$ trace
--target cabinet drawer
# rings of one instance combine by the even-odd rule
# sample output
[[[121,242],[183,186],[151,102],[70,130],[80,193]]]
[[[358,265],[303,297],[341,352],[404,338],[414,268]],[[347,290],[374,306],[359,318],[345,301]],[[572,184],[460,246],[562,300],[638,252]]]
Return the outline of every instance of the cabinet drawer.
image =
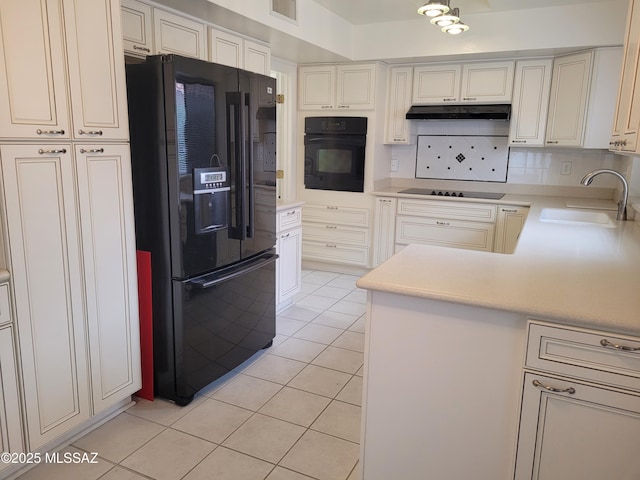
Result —
[[[453,202],[430,200],[425,201],[409,199],[399,199],[397,211],[398,215],[403,215],[424,216],[440,218],[486,222],[490,222],[494,223],[496,219],[496,206],[492,205],[460,202]]]
[[[281,211],[279,211],[277,215],[277,231],[280,232],[292,228],[296,227],[301,225],[302,217],[302,207],[297,207]]]
[[[351,264],[361,266],[368,266],[369,249],[365,247],[350,246],[331,243],[309,242],[303,240],[302,252],[303,258],[313,260],[332,263]]]
[[[306,222],[318,222],[322,223],[348,225],[358,227],[368,227],[369,223],[369,209],[336,206],[328,205],[305,205],[303,209],[303,220]]]
[[[612,335],[602,332],[540,323],[531,321],[528,330],[528,340],[525,366],[538,370],[552,372],[598,383],[640,391],[640,350],[635,351],[618,349],[613,345],[640,349],[640,339],[622,335]]]
[[[304,238],[309,240],[326,243],[335,244],[347,244],[368,247],[368,229],[352,227],[348,227],[340,225],[316,223],[303,223],[303,230]]]
[[[438,245],[457,248],[488,251],[493,251],[494,225],[489,223],[447,220],[442,220],[421,217],[399,216],[396,221],[396,244],[409,244],[414,243],[432,245]]]
[[[10,323],[12,319],[10,307],[9,293],[9,289],[8,284],[2,284],[0,287],[0,325],[4,325]]]

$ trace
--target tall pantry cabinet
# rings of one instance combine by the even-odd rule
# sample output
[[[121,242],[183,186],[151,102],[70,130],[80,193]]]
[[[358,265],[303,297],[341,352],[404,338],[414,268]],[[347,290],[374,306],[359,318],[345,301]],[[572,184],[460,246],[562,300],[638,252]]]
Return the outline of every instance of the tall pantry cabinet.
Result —
[[[49,447],[73,429],[90,425],[90,419],[122,404],[141,386],[135,243],[124,65],[119,0],[1,0],[0,5],[0,126],[2,209],[8,268],[11,279],[19,355],[18,369],[22,387],[26,432],[25,447],[31,451]]]

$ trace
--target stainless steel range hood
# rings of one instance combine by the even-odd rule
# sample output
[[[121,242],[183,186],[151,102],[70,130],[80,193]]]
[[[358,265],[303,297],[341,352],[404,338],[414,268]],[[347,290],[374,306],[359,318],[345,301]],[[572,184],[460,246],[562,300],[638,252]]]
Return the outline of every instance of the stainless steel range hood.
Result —
[[[510,120],[511,106],[507,104],[479,105],[473,105],[426,105],[412,106],[406,114],[406,119],[435,120],[460,119],[502,120]]]

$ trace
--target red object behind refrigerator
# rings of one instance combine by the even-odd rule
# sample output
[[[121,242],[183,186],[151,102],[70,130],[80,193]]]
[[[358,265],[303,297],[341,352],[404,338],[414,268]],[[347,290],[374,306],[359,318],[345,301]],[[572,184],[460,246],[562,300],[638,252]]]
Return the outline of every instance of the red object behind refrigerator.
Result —
[[[140,331],[142,375],[142,388],[134,395],[149,400],[154,400],[153,341],[152,308],[151,254],[147,251],[137,250],[138,290]]]

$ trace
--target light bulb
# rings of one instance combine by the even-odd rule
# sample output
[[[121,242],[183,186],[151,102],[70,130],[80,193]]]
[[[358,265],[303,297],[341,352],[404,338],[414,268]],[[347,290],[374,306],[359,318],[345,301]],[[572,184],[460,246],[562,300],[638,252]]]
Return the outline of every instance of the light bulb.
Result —
[[[450,9],[448,5],[449,1],[442,1],[432,0],[427,3],[418,9],[418,13],[430,17],[434,17],[448,13]]]
[[[459,8],[453,8],[450,14],[445,14],[435,17],[430,20],[430,23],[437,26],[442,27],[448,26],[460,22],[459,13]]]
[[[442,32],[448,33],[452,35],[457,35],[464,32],[468,30],[470,28],[465,24],[461,22],[457,23],[451,24],[442,28]]]

